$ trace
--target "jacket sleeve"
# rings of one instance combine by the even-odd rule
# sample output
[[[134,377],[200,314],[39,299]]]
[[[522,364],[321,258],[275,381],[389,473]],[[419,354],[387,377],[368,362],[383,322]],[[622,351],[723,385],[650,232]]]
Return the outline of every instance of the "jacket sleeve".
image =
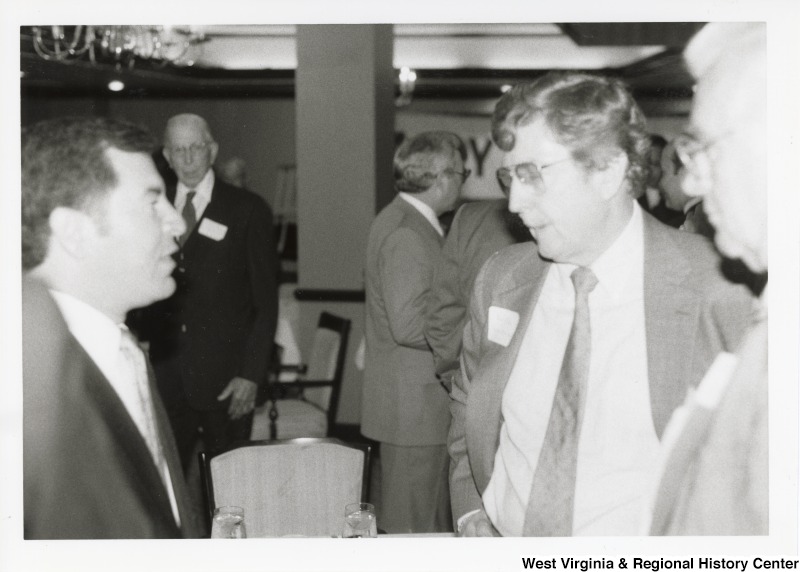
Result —
[[[455,216],[442,250],[441,258],[435,269],[428,307],[428,319],[425,332],[425,336],[432,351],[437,373],[442,379],[451,380],[458,370],[463,330],[466,319],[468,301],[462,293],[460,283],[460,224],[462,209]]]
[[[257,198],[253,203],[247,224],[246,239],[248,276],[255,314],[247,339],[243,362],[239,372],[241,377],[260,384],[265,379],[273,348],[278,316],[278,277],[280,268],[273,230],[272,212],[262,199]]]
[[[387,237],[379,253],[378,259],[380,286],[389,326],[392,337],[398,345],[423,350],[429,350],[424,334],[427,315],[427,307],[435,265],[439,257],[438,247],[434,252],[417,233],[407,228],[401,228]]]
[[[450,408],[452,420],[448,437],[448,450],[451,458],[450,469],[450,488],[452,512],[454,523],[462,516],[472,511],[483,508],[481,497],[474,480],[467,449],[466,434],[466,409],[472,380],[479,362],[483,333],[485,329],[487,304],[483,299],[485,295],[485,279],[488,269],[492,265],[486,264],[476,280],[470,304],[469,313],[464,330],[460,364],[460,368],[454,376],[452,389],[450,394],[451,400]]]

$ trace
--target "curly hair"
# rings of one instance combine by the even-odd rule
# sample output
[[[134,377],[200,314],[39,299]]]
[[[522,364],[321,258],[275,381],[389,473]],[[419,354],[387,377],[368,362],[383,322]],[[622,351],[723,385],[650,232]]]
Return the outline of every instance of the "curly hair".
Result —
[[[575,72],[551,72],[532,82],[517,85],[503,95],[496,105],[492,118],[492,138],[501,150],[509,151],[514,147],[517,127],[529,124],[539,117],[543,118],[557,142],[569,148],[574,158],[588,168],[603,169],[621,149],[627,156],[629,163],[626,174],[630,193],[636,197],[644,190],[647,174],[647,155],[650,145],[644,115],[623,83],[619,80],[602,76]]]
[[[148,131],[134,123],[106,118],[70,117],[40,122],[23,130],[21,151],[22,267],[27,270],[38,266],[46,257],[50,235],[49,216],[56,207],[67,207],[87,211],[97,208],[108,192],[117,185],[117,176],[112,165],[106,156],[105,150],[112,147],[121,151],[150,153],[155,149],[156,141]]]
[[[404,141],[396,151],[394,161],[395,191],[415,194],[423,192],[429,189],[435,181],[438,173],[433,172],[433,163],[436,157],[445,156],[450,156],[457,153],[464,162],[467,158],[467,150],[465,144],[458,135],[445,131],[431,131],[421,133]]]

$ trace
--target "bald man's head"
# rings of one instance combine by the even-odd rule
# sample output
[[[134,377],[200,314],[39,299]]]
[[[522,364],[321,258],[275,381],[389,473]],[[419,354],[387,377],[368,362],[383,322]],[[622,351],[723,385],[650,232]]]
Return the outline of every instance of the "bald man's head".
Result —
[[[164,155],[180,181],[188,187],[193,188],[197,186],[212,166],[218,153],[218,146],[212,137],[210,129],[205,119],[197,115],[188,113],[174,116],[168,120],[164,135]]]

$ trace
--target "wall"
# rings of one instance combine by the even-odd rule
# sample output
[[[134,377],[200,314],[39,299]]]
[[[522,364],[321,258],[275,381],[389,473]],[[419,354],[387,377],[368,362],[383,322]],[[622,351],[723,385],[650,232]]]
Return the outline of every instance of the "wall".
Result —
[[[218,163],[237,155],[247,162],[248,186],[270,202],[275,192],[278,168],[281,164],[294,163],[295,151],[294,101],[290,99],[207,98],[203,99],[177,98],[128,98],[112,97],[107,99],[99,98],[33,98],[22,101],[22,123],[26,124],[43,119],[67,115],[91,115],[119,117],[143,124],[160,138],[168,118],[178,113],[189,112],[198,114],[206,118],[220,147]]]

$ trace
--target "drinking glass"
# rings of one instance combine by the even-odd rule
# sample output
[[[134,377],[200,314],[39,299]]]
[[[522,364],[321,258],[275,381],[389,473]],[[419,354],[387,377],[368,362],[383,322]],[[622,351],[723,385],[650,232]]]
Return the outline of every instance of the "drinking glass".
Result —
[[[342,536],[345,538],[377,538],[377,524],[374,505],[367,503],[352,503],[345,506],[345,523]]]
[[[214,512],[212,524],[211,538],[242,539],[247,537],[244,520],[244,510],[240,507],[230,506],[216,508]]]

